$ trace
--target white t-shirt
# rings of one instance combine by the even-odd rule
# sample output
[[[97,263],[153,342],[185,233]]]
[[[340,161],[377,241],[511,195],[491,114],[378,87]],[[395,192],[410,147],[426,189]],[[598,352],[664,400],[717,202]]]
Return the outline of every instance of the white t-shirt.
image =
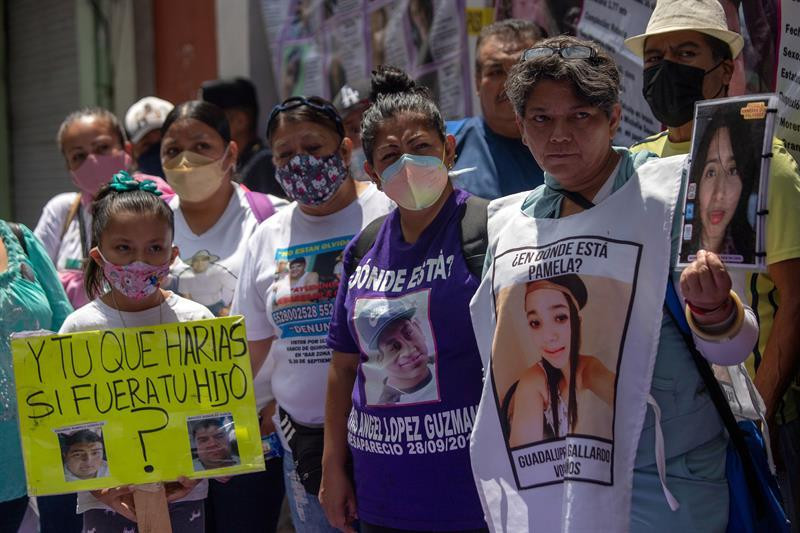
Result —
[[[81,262],[84,257],[81,241],[79,217],[83,216],[87,249],[91,244],[91,222],[92,218],[86,207],[82,205],[62,236],[63,227],[70,209],[78,199],[79,192],[60,193],[48,201],[36,226],[34,233],[42,242],[46,251],[58,270],[69,269],[82,269]]]
[[[175,214],[175,231],[173,242],[179,249],[179,257],[172,266],[170,288],[182,296],[207,306],[216,316],[224,316],[228,314],[247,245],[247,241],[259,224],[252,211],[244,190],[237,184],[233,182],[234,192],[227,207],[217,222],[208,230],[199,236],[192,232],[180,208],[180,200],[177,195],[168,204]],[[276,209],[286,206],[287,202],[276,197],[269,196]]]
[[[138,312],[125,312],[109,307],[98,298],[69,315],[58,332],[63,334],[104,329],[131,327],[139,327],[164,323],[192,321],[213,318],[213,314],[203,306],[192,301],[171,293],[164,303],[158,306]],[[82,513],[90,509],[111,509],[95,498],[89,491],[78,493],[77,513]],[[209,487],[207,480],[202,480],[183,498],[176,501],[191,501],[205,499]]]
[[[336,268],[346,245],[363,227],[376,218],[388,213],[394,206],[386,196],[371,185],[352,203],[338,212],[323,216],[308,216],[294,203],[263,223],[250,240],[234,298],[232,314],[244,314],[248,340],[260,340],[275,337],[269,356],[274,362],[271,381],[272,391],[279,405],[301,424],[318,425],[323,423],[328,366],[332,352],[325,343],[340,277]],[[296,276],[299,262],[306,273],[302,275],[312,284],[289,283],[290,268],[295,268]],[[259,383],[269,372],[259,372],[255,388],[258,393]],[[278,294],[291,286],[290,295],[282,294],[278,303]],[[316,280],[308,275],[316,272]]]

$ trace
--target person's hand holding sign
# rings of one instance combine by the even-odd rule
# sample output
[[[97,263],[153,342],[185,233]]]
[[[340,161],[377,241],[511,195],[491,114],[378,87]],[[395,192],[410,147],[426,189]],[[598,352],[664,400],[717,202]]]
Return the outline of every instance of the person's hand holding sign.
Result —
[[[694,261],[682,273],[680,279],[680,286],[683,296],[695,322],[698,326],[716,325],[728,321],[736,306],[731,290],[732,284],[730,276],[719,256],[714,253],[703,250],[699,250]]]
[[[175,482],[168,482],[164,484],[166,493],[167,501],[172,502],[184,497],[199,483],[200,479],[192,479],[182,476]]]
[[[120,487],[108,488],[95,491],[91,491],[92,495],[117,513],[134,522],[137,522],[133,495],[134,487],[130,486],[122,486]]]

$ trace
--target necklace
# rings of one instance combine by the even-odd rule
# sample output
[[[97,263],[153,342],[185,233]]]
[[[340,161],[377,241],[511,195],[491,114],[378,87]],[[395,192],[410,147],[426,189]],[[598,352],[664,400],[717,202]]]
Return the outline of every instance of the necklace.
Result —
[[[122,322],[123,328],[129,327],[126,324],[121,311],[117,302],[116,301],[113,290],[110,291],[112,301],[117,311],[121,322]],[[158,324],[162,324],[163,320],[162,307],[166,300],[162,292],[161,294],[162,298],[158,306],[159,312],[159,319]]]

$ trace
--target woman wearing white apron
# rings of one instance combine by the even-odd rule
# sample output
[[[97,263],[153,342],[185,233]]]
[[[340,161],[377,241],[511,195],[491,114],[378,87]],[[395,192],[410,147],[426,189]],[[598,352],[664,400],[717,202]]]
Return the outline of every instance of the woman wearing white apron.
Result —
[[[473,470],[490,529],[507,531],[724,531],[728,520],[728,494],[725,467],[727,435],[679,330],[662,309],[669,275],[686,303],[696,345],[708,361],[728,365],[744,360],[758,336],[754,316],[730,290],[730,278],[718,256],[703,252],[683,273],[673,272],[680,235],[680,214],[675,211],[684,188],[683,158],[660,159],[610,146],[620,122],[619,73],[611,57],[591,42],[564,36],[538,42],[511,71],[506,87],[525,143],[545,172],[545,185],[533,191],[497,200],[489,206],[489,257],[480,289],[471,303],[474,327],[488,374],[471,444]]]

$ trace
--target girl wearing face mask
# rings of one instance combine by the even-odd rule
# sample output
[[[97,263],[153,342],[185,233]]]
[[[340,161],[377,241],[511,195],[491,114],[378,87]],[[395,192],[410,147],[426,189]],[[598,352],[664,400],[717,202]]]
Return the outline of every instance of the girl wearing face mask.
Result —
[[[92,215],[90,261],[85,268],[85,288],[92,301],[68,316],[60,329],[60,333],[147,326],[166,323],[199,320],[214,317],[205,307],[161,288],[161,283],[169,273],[169,266],[178,254],[173,242],[174,216],[152,181],[137,182],[126,172],[120,172],[113,176],[111,183],[101,188],[92,207]],[[83,530],[103,532],[135,528],[136,515],[132,505],[132,491],[129,487],[78,493],[77,512],[83,516]],[[173,531],[204,531],[201,521],[190,522],[191,515],[203,512],[203,501],[207,492],[207,481],[183,480],[166,485]]]
[[[414,531],[482,531],[487,528],[472,476],[468,451],[470,431],[482,390],[482,366],[469,315],[469,303],[480,282],[464,255],[462,240],[468,222],[475,222],[473,206],[478,206],[485,238],[485,204],[470,198],[468,193],[453,188],[447,174],[455,156],[455,138],[446,134],[441,114],[425,88],[417,86],[402,70],[383,66],[373,74],[371,105],[362,120],[362,142],[367,161],[364,167],[373,180],[398,207],[381,222],[372,225],[345,250],[343,276],[326,343],[334,350],[328,380],[321,500],[331,524],[344,531],[354,531],[356,518],[361,532]],[[375,240],[362,256],[364,235],[373,230]],[[389,376],[381,361],[391,352],[394,369]],[[354,480],[347,477],[345,464],[352,454]],[[394,392],[391,401],[385,392],[390,384]]]
[[[45,206],[34,233],[42,242],[48,254],[55,265],[71,303],[76,309],[89,301],[83,289],[83,268],[88,256],[92,220],[88,209],[101,186],[109,181],[116,172],[130,169],[133,161],[129,154],[131,150],[118,120],[111,112],[101,108],[85,108],[69,114],[60,125],[57,136],[59,149],[63,156],[73,184],[80,192],[62,193],[52,198]],[[132,176],[137,180],[152,179],[159,189],[169,196],[172,192],[164,181],[156,177],[136,173]]]
[[[172,264],[170,287],[182,296],[205,306],[217,316],[229,316],[238,277],[242,268],[248,240],[260,223],[258,208],[267,207],[267,216],[277,207],[285,206],[286,202],[276,197],[252,192],[233,180],[238,152],[238,145],[232,140],[228,121],[223,110],[212,103],[201,101],[189,101],[176,106],[167,116],[162,127],[161,160],[167,181],[176,193],[169,203],[175,217],[175,231],[174,242],[180,251],[178,260]],[[236,476],[228,480],[211,480],[206,505],[209,529],[219,531],[234,529],[244,532],[275,528],[283,496],[283,481],[280,461],[267,461],[266,471]],[[259,409],[264,407],[272,397],[267,390],[261,388],[258,392]],[[265,436],[275,430],[267,424],[263,428]]]
[[[370,182],[355,182],[347,171],[353,145],[345,135],[340,117],[330,103],[318,97],[292,97],[274,108],[268,121],[267,138],[271,146],[278,181],[293,202],[257,228],[250,240],[234,298],[233,313],[245,315],[250,356],[256,373],[262,366],[271,368],[271,376],[260,374],[256,381],[256,392],[269,379],[277,404],[280,421],[279,431],[285,450],[283,461],[287,494],[295,529],[299,531],[332,531],[317,500],[324,415],[326,378],[331,355],[325,340],[339,284],[338,257],[351,238],[376,217],[386,214],[391,209],[391,202]]]

